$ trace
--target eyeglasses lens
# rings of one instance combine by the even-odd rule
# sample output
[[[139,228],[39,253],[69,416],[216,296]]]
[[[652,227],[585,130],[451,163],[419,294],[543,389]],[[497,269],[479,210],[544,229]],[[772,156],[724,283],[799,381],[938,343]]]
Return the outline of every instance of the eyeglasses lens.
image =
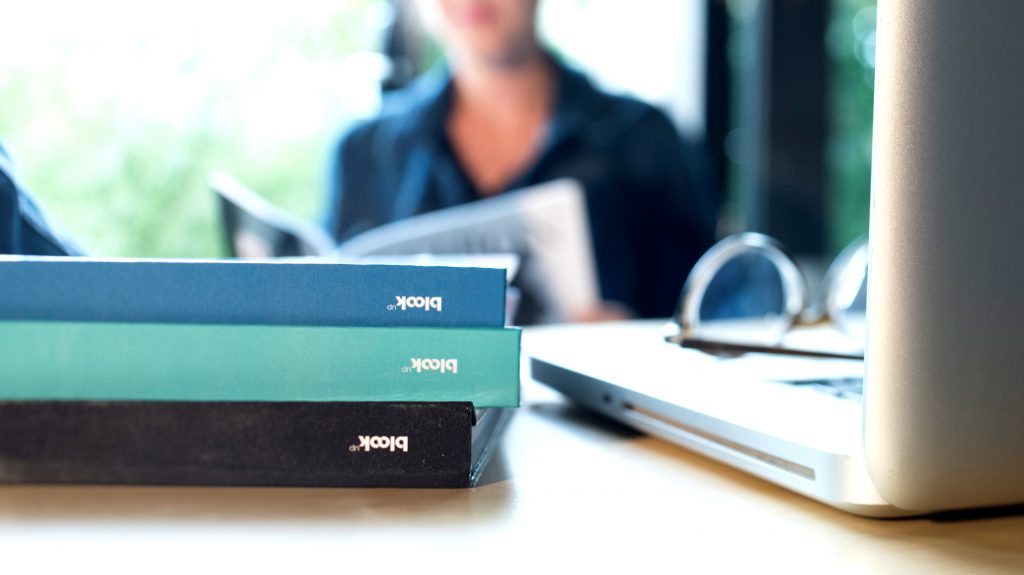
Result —
[[[693,337],[703,339],[762,345],[776,345],[793,321],[786,310],[786,296],[783,278],[776,264],[760,250],[752,250],[737,254],[721,265],[708,284],[699,307],[698,324],[693,327]]]

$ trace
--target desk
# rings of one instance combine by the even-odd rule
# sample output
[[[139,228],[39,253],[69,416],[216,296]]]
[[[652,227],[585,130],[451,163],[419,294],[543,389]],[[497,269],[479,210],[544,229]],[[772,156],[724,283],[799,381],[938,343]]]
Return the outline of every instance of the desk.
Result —
[[[631,574],[647,564],[661,572],[755,572],[768,569],[818,573],[955,572],[1020,572],[1024,567],[1024,511],[996,516],[881,521],[849,516],[659,440],[639,435],[566,403],[553,392],[529,381],[524,382],[524,406],[516,415],[480,487],[468,490],[385,490],[63,486],[0,486],[0,564],[4,573],[26,572],[9,568],[35,563],[34,573],[50,570],[68,573],[130,571],[192,573],[211,571],[297,573],[330,570],[364,574],[370,567],[349,568],[382,560],[406,574],[419,574],[444,561],[459,561],[459,569],[504,573],[521,566],[539,566],[546,572],[557,566],[620,568]]]

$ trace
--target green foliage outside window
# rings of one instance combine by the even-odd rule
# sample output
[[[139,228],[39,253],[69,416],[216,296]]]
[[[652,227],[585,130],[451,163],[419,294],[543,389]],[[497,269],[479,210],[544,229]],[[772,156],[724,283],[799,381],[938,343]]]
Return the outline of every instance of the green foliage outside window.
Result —
[[[875,0],[833,0],[833,16],[826,40],[831,63],[830,139],[827,158],[829,173],[829,246],[834,253],[858,237],[867,233],[868,223],[873,105],[875,34]]]
[[[224,255],[216,205],[205,183],[210,170],[225,169],[274,202],[304,217],[318,217],[321,211],[328,149],[339,128],[357,112],[370,110],[376,89],[372,51],[379,48],[379,31],[385,5],[369,0],[294,0],[290,2],[246,5],[190,0],[161,4],[105,0],[78,5],[54,0],[41,0],[10,11],[4,16],[5,40],[0,40],[0,138],[14,157],[20,175],[54,219],[92,254],[107,256],[162,257],[210,257]]]

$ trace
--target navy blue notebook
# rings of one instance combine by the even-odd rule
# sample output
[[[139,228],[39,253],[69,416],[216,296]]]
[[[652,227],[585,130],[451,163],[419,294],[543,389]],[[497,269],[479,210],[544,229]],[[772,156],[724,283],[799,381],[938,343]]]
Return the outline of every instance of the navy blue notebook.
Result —
[[[303,261],[175,260],[148,260],[6,256],[0,257],[0,320],[38,320],[218,324],[265,324],[345,326],[500,327],[504,325],[506,275],[501,269],[347,264]]]

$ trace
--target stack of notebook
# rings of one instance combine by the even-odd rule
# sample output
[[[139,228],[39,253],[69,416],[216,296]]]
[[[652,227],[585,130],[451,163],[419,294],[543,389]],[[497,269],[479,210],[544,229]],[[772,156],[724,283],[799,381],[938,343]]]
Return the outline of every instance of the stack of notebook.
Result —
[[[260,485],[458,487],[475,483],[510,412],[519,402],[519,330],[504,327],[506,273],[497,269],[281,262],[114,260],[9,257],[0,259],[0,481]]]

